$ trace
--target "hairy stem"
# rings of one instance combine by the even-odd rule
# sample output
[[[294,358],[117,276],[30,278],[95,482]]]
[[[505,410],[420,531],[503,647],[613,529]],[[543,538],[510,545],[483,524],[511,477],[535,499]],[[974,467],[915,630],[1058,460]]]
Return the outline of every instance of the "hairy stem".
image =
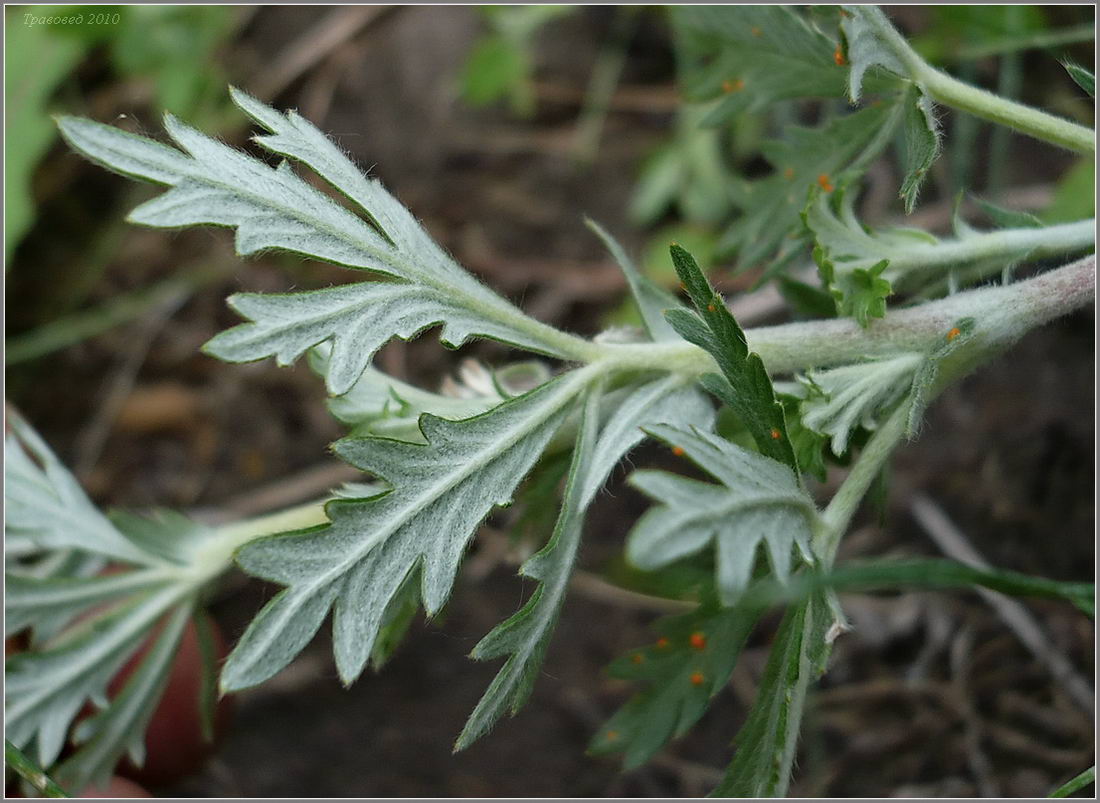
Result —
[[[1092,303],[1095,295],[1095,256],[1091,256],[1015,284],[972,289],[932,302],[893,311],[864,328],[851,319],[816,320],[746,330],[749,348],[759,354],[772,375],[840,365],[907,352],[928,352],[960,318],[975,317],[977,339],[988,348],[1008,346],[1027,331]],[[621,369],[661,369],[694,375],[718,369],[709,355],[701,349],[685,342],[605,346],[608,365]]]
[[[1050,227],[1009,229],[987,232],[956,240],[951,240],[932,245],[915,245],[908,247],[904,254],[890,257],[890,264],[884,276],[893,280],[934,269],[971,262],[1002,259],[1006,261],[1023,257],[1034,259],[1073,253],[1094,247],[1096,222],[1094,218]],[[994,269],[999,273],[1003,268],[999,265]]]
[[[899,404],[887,420],[873,435],[822,515],[824,527],[814,536],[819,540],[814,549],[827,568],[832,566],[840,541],[862,500],[894,449],[905,435],[911,404],[910,400]]]
[[[927,352],[936,346],[959,319],[973,316],[976,325],[963,354],[951,362],[950,370],[942,371],[936,390],[1014,342],[1027,331],[1088,304],[1094,300],[1095,258],[1090,257],[1009,286],[980,288],[894,312],[865,330],[852,320],[840,319],[804,322],[746,330],[749,347],[759,353],[771,373],[778,374],[848,363],[905,352]],[[590,344],[599,356],[578,376],[578,387],[586,383],[586,377],[663,370],[691,377],[718,369],[708,352],[686,342],[652,344]],[[825,513],[826,526],[818,536],[830,563],[839,539],[860,499],[905,430],[909,406],[903,403],[871,440]],[[209,548],[200,556],[196,570],[205,579],[212,579],[231,565],[234,551],[242,545],[261,536],[327,524],[323,499],[269,515],[223,526]]]
[[[1076,152],[1091,154],[1095,153],[1095,132],[1089,128],[970,85],[934,68],[921,58],[878,8],[867,9],[866,18],[909,72],[909,78],[920,85],[935,101],[1036,138]]]

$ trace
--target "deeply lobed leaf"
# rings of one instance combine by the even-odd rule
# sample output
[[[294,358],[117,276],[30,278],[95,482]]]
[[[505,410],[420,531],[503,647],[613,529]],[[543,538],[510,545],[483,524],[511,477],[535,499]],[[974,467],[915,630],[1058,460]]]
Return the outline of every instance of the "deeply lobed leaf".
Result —
[[[506,711],[514,714],[530,694],[563,602],[579,545],[586,510],[620,459],[644,438],[643,428],[662,423],[694,423],[709,429],[715,413],[705,395],[676,376],[659,379],[634,388],[607,413],[607,422],[600,426],[600,394],[590,393],[577,438],[562,506],[551,540],[522,566],[520,574],[539,580],[540,585],[522,609],[498,626],[477,644],[470,656],[482,660],[508,655],[507,661],[477,705],[456,743],[456,750],[465,748],[488,730]]]
[[[723,376],[709,374],[702,378],[703,385],[734,410],[748,429],[761,453],[787,465],[794,470],[798,468],[788,434],[782,407],[776,397],[769,376],[759,356],[748,351],[745,335],[719,294],[715,292],[691,255],[675,243],[670,248],[675,268],[696,309],[697,315],[681,308],[666,311],[667,320],[682,337],[709,352],[722,370]]]
[[[393,488],[368,498],[331,501],[326,510],[332,522],[324,527],[252,540],[238,551],[237,562],[250,574],[288,586],[257,614],[227,661],[220,680],[224,691],[259,684],[287,664],[308,642],[333,606],[334,653],[341,679],[349,684],[359,675],[370,655],[387,605],[411,571],[422,572],[421,595],[428,614],[437,612],[449,595],[462,554],[477,525],[495,506],[509,503],[514,490],[546,446],[593,375],[581,369],[473,418],[453,422],[426,414],[419,420],[426,444],[375,438],[347,438],[335,444],[337,453],[346,461],[385,480]]]
[[[627,557],[642,569],[656,569],[712,545],[716,554],[716,583],[723,605],[735,604],[751,577],[758,545],[764,544],[774,574],[782,581],[790,574],[792,547],[796,547],[803,560],[812,561],[811,540],[817,517],[815,507],[789,466],[699,430],[660,425],[647,429],[650,434],[684,455],[720,482],[719,486],[655,470],[635,471],[629,482],[660,504],[643,514],[628,538]]]
[[[685,6],[672,9],[683,83],[690,100],[719,100],[707,120],[716,123],[744,113],[759,111],[778,101],[799,98],[839,97],[844,91],[846,74],[835,58],[837,43],[811,24],[797,8],[790,6],[742,6],[734,9],[717,6]]]
[[[726,686],[744,645],[761,612],[759,608],[743,605],[726,609],[710,604],[684,615],[663,620],[655,626],[659,636],[655,643],[622,656],[608,668],[611,676],[648,684],[617,711],[592,739],[588,748],[595,754],[624,753],[624,768],[631,769],[641,765],[669,741],[686,733],[704,713],[711,699]]]
[[[274,168],[201,134],[168,114],[164,124],[181,151],[92,121],[68,117],[59,118],[60,131],[72,147],[99,164],[129,176],[170,186],[167,192],[133,210],[130,221],[148,226],[173,227],[211,224],[236,228],[236,250],[243,256],[269,249],[285,250],[340,265],[386,274],[392,283],[344,286],[315,292],[266,297],[243,293],[230,302],[251,321],[213,338],[205,350],[223,360],[242,362],[272,356],[285,365],[320,343],[333,343],[326,383],[335,396],[347,391],[366,368],[374,352],[392,337],[410,338],[432,325],[444,323],[443,342],[457,346],[473,335],[492,337],[533,351],[567,357],[571,338],[533,320],[476,281],[439,248],[407,210],[373,180],[366,178],[329,139],[293,111],[283,114],[234,89],[233,101],[270,133],[255,140],[268,150],[303,162],[345,196],[367,219],[359,217],[298,177],[284,161]]]

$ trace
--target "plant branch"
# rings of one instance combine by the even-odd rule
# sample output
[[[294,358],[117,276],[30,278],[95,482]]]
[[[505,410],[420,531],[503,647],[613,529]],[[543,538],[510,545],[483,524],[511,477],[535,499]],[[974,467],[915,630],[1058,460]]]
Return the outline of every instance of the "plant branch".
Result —
[[[987,350],[995,350],[1011,344],[1027,331],[1092,303],[1095,296],[1095,256],[1091,256],[1011,285],[984,287],[960,292],[943,299],[892,311],[865,329],[852,319],[817,320],[745,330],[749,348],[759,354],[772,375],[853,363],[907,351],[926,352],[935,347],[950,328],[962,317],[976,318],[975,340]],[[695,375],[716,370],[716,365],[704,350],[685,342],[653,344],[603,345],[607,367],[616,370],[666,370]]]
[[[819,320],[746,330],[749,347],[761,355],[770,373],[777,374],[850,363],[904,352],[928,352],[960,318],[973,317],[976,323],[962,359],[952,361],[950,370],[941,371],[940,387],[1012,343],[1026,332],[1094,301],[1095,257],[1089,257],[1013,285],[974,289],[911,308],[896,310],[866,329],[849,319]],[[841,535],[872,480],[905,430],[909,405],[903,403],[874,435],[826,511],[827,528],[820,534],[823,555],[831,562]],[[666,371],[696,376],[717,369],[710,355],[698,347],[684,341],[658,344],[590,344],[599,355],[584,371],[591,376],[616,373]],[[235,550],[251,540],[278,532],[306,529],[328,523],[323,501],[316,501],[280,512],[225,525],[197,561],[196,574],[211,580],[231,565]]]
[[[942,241],[934,245],[913,244],[899,255],[890,254],[890,264],[883,276],[893,281],[920,272],[980,260],[1011,260],[1025,255],[1029,260],[1078,252],[1095,246],[1096,221],[1093,219],[1041,228],[1017,228],[986,232],[961,239]],[[996,271],[1000,272],[1002,266],[996,265]],[[837,266],[843,270],[843,262]]]
[[[865,17],[879,36],[909,72],[908,77],[920,85],[929,96],[940,103],[1070,150],[1087,154],[1095,154],[1095,133],[1091,129],[965,83],[929,65],[894,27],[883,12],[877,8],[869,8]]]
[[[906,433],[912,399],[911,397],[897,406],[885,423],[877,430],[860,454],[858,459],[821,516],[824,525],[816,537],[815,552],[820,556],[826,569],[832,566],[840,541],[862,500],[894,449]]]

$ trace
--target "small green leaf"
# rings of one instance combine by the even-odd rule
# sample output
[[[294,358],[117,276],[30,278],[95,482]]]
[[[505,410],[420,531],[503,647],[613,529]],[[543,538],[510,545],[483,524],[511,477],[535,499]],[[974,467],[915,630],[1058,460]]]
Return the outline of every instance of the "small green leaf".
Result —
[[[840,313],[854,318],[863,327],[867,327],[872,318],[884,318],[886,313],[886,300],[893,292],[891,282],[880,277],[890,262],[884,259],[867,269],[857,268],[837,276],[831,281]]]
[[[1068,797],[1090,785],[1095,783],[1095,765],[1066,782],[1050,793],[1049,797],[1054,798],[1059,798]]]
[[[808,390],[807,398],[801,403],[802,422],[807,428],[828,437],[834,454],[840,456],[847,450],[852,433],[858,428],[874,430],[885,412],[910,392],[916,373],[926,358],[920,353],[905,353],[898,356],[817,371],[811,371],[802,379]]]
[[[907,433],[910,438],[916,437],[920,427],[920,421],[928,400],[931,396],[943,364],[952,358],[971,338],[975,330],[976,322],[973,318],[968,317],[957,320],[945,334],[939,345],[932,349],[914,375],[912,387],[912,398],[907,426]]]
[[[827,437],[814,431],[806,425],[800,417],[799,412],[802,399],[798,397],[779,393],[778,398],[783,406],[787,425],[787,429],[799,468],[803,472],[812,475],[821,482],[825,481],[827,473],[824,461],[824,448],[827,441]]]
[[[765,266],[771,274],[802,253],[805,244],[801,236],[801,216],[809,191],[816,187],[827,191],[840,186],[841,175],[851,178],[863,171],[889,144],[901,117],[897,105],[881,104],[833,119],[817,129],[798,126],[787,126],[784,140],[765,142],[761,150],[774,172],[763,179],[740,180],[733,185],[735,204],[742,213],[725,232],[718,245],[718,257],[735,256],[739,268]]]
[[[810,544],[818,513],[790,466],[739,447],[719,437],[698,431],[662,425],[649,428],[649,433],[689,459],[723,484],[719,486],[661,471],[642,470],[632,473],[629,482],[659,504],[644,513],[630,534],[627,545],[627,558],[641,569],[657,569],[712,545],[716,554],[716,582],[723,605],[734,605],[746,587],[755,563],[757,547],[763,542],[774,573],[782,581],[789,575],[794,545],[804,560],[813,561]]]
[[[761,594],[757,598],[751,590],[746,596],[761,605],[802,597],[824,588],[840,591],[895,591],[902,588],[939,589],[959,589],[982,587],[1013,596],[1059,599],[1070,602],[1091,618],[1094,614],[1095,585],[1091,583],[1058,581],[1001,569],[978,568],[945,559],[904,558],[900,559],[881,559],[851,563],[824,573],[806,572],[799,574],[786,588],[765,590],[761,583]]]
[[[1026,212],[1004,208],[977,197],[972,198],[978,206],[994,224],[997,228],[1041,228],[1046,224],[1036,216]]]
[[[528,116],[534,112],[534,98],[529,84],[530,63],[527,53],[518,44],[500,35],[490,35],[485,37],[474,46],[464,67],[461,79],[462,99],[474,106],[487,106],[505,98],[510,99],[512,111],[517,115]]]
[[[655,644],[632,651],[616,660],[607,670],[612,676],[647,684],[646,688],[634,695],[593,737],[588,749],[595,754],[624,753],[624,768],[628,770],[643,764],[669,741],[686,733],[705,712],[711,699],[725,687],[747,639],[763,610],[745,604],[725,609],[711,603],[687,614],[662,620],[655,625],[659,637]]]
[[[830,649],[825,636],[834,619],[826,596],[818,592],[789,608],[779,628],[760,685],[756,701],[745,724],[735,739],[736,751],[723,780],[710,796],[715,797],[781,797],[786,794],[795,757],[805,700],[809,687],[823,673]]]
[[[665,314],[670,324],[682,337],[709,352],[717,362],[725,376],[705,375],[702,380],[704,387],[730,406],[742,419],[752,435],[761,453],[784,464],[797,472],[798,468],[786,429],[786,422],[765,367],[757,354],[749,352],[744,334],[720,295],[715,292],[691,255],[675,243],[670,250],[676,270],[699,314],[683,309],[668,310]]]
[[[708,428],[714,411],[703,393],[674,376],[640,386],[614,407],[601,430],[599,393],[590,393],[579,430],[562,507],[551,540],[521,567],[521,574],[541,581],[539,586],[523,608],[493,630],[476,645],[470,656],[480,661],[508,655],[507,661],[479,702],[455,744],[455,750],[463,749],[489,730],[506,711],[514,714],[530,695],[562,605],[580,542],[585,512],[619,459],[644,438],[642,428],[665,422],[696,422]]]
[[[1095,98],[1095,82],[1094,73],[1086,68],[1069,61],[1064,61],[1063,65],[1066,70],[1075,83],[1088,94],[1090,98]]]
[[[51,99],[55,89],[86,53],[91,43],[62,35],[59,29],[44,25],[28,25],[18,17],[31,7],[5,6],[5,127],[4,150],[5,270],[9,269],[15,248],[34,222],[36,210],[31,191],[31,179],[37,165],[55,140],[56,132],[49,118]]]
[[[920,187],[941,151],[941,134],[931,99],[915,84],[900,95],[898,102],[905,105],[903,127],[905,146],[905,175],[900,193],[907,215],[913,211]]]

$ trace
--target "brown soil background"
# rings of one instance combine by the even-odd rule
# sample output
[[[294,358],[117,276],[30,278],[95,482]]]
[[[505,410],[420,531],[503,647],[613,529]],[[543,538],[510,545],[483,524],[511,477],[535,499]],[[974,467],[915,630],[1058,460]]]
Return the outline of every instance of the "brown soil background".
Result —
[[[37,178],[44,218],[15,256],[7,284],[8,335],[18,334],[64,311],[66,293],[90,281],[89,304],[195,264],[225,271],[169,313],[153,315],[7,373],[8,396],[78,473],[98,503],[117,506],[173,506],[206,514],[244,509],[277,481],[293,480],[276,498],[296,503],[316,472],[336,467],[324,447],[342,433],[323,408],[323,390],[305,366],[222,365],[197,352],[202,342],[236,320],[223,299],[236,289],[275,291],[348,280],[345,271],[280,256],[236,261],[227,233],[207,230],[170,233],[122,228],[98,275],[85,275],[90,251],[135,201],[132,187],[59,148]],[[602,672],[612,657],[647,640],[654,613],[577,593],[568,601],[540,680],[526,708],[469,751],[452,756],[451,743],[497,667],[464,657],[480,637],[517,608],[530,590],[482,537],[443,618],[416,625],[388,667],[344,691],[335,677],[325,632],[276,680],[238,697],[235,723],[217,754],[198,775],[157,793],[175,796],[477,796],[694,796],[707,793],[731,756],[730,744],[752,700],[776,618],[764,621],[725,691],[695,729],[646,767],[623,775],[614,760],[586,757],[585,742],[629,692]],[[278,93],[277,106],[298,108],[379,175],[461,262],[539,317],[590,334],[623,296],[618,272],[582,224],[583,213],[598,219],[637,253],[645,236],[627,225],[624,213],[641,160],[670,128],[674,67],[665,25],[647,16],[632,41],[622,82],[638,97],[609,114],[596,163],[578,169],[569,152],[581,94],[614,10],[590,8],[550,26],[538,45],[539,111],[530,121],[465,106],[455,98],[456,75],[481,27],[472,8],[404,6],[381,14]],[[1037,796],[1093,763],[1093,722],[976,593],[846,596],[855,631],[838,641],[829,673],[811,700],[792,794],[802,796]],[[897,454],[885,523],[866,512],[844,545],[844,557],[939,553],[908,511],[917,489],[937,501],[993,565],[1065,580],[1093,580],[1094,315],[1088,310],[1028,336],[1010,354],[954,387],[930,410],[922,436]],[[259,7],[222,55],[233,83],[249,91],[329,9],[314,7]],[[613,561],[645,502],[621,483],[621,471],[590,517],[580,566],[596,573]],[[107,121],[124,112],[137,130],[159,130],[138,85],[112,85],[93,59],[68,91],[85,106],[73,110]],[[1026,602],[1055,646],[1086,679],[1094,674],[1093,624],[1064,604]],[[388,346],[380,359],[387,369],[432,388],[458,364],[429,334],[414,344]],[[275,589],[239,578],[213,601],[212,611],[232,640]],[[1048,183],[1068,164],[1063,156],[1015,138],[1013,187]],[[503,350],[481,343],[465,352],[497,360]],[[640,466],[661,461],[653,449],[642,449],[631,459]]]

